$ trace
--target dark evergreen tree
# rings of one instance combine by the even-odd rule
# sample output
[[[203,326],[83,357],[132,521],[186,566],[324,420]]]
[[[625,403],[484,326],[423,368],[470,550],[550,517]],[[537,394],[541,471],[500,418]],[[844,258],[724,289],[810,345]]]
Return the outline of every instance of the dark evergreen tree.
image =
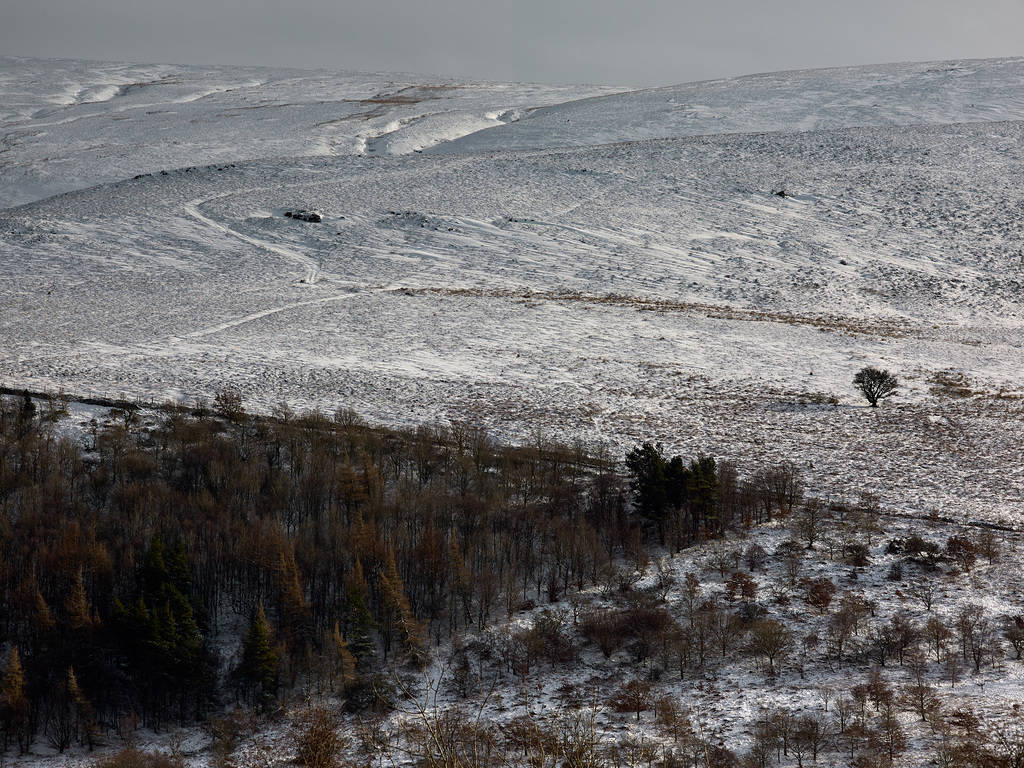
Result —
[[[646,442],[626,454],[626,464],[630,478],[630,489],[633,494],[635,508],[640,515],[658,524],[662,540],[664,536],[664,523],[669,498],[666,477],[667,462],[660,443],[655,445]]]
[[[118,643],[128,662],[129,670],[140,684],[140,704],[145,720],[158,724],[169,706],[175,707],[181,719],[186,719],[190,711],[200,716],[213,693],[213,661],[208,651],[205,638],[198,624],[188,595],[181,592],[165,560],[161,534],[156,532],[144,556],[138,579],[138,595],[129,608],[117,597],[111,615]],[[175,556],[176,570],[188,569],[181,556]],[[188,590],[188,582],[178,573],[178,582]]]
[[[243,643],[243,653],[239,672],[250,701],[266,711],[277,698],[279,678],[279,660],[272,643],[272,633],[262,605],[259,605],[250,625]]]
[[[22,406],[18,413],[17,424],[17,434],[19,438],[23,437],[32,431],[37,409],[29,393],[26,389],[23,394]]]
[[[358,669],[363,672],[370,667],[377,655],[377,648],[374,635],[377,625],[367,605],[369,590],[364,577],[361,561],[357,559],[353,570],[346,578],[346,601],[344,614],[345,618],[345,638],[350,652],[354,655]]]
[[[717,465],[713,457],[701,454],[695,459],[691,460],[686,478],[687,488],[687,498],[691,511],[694,526],[696,531],[717,529],[718,485]]]

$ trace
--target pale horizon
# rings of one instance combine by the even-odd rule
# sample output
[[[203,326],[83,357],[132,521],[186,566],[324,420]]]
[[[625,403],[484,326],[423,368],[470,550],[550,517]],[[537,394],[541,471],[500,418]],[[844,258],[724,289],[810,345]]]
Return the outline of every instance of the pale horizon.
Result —
[[[10,56],[197,65],[228,65],[418,73],[506,82],[581,83],[632,86],[657,86],[778,71],[939,60],[1011,57],[1024,54],[1017,32],[1024,20],[1024,6],[1000,0],[983,0],[969,7],[952,1],[891,3],[870,0],[855,7],[829,8],[804,0],[787,0],[769,5],[742,0],[717,7],[650,0],[632,4],[591,3],[584,12],[574,5],[526,0],[514,10],[457,0],[431,10],[404,0],[386,0],[373,6],[334,5],[317,0],[302,0],[287,7],[261,2],[184,0],[173,7],[142,7],[117,0],[104,0],[84,6],[62,0],[16,0],[0,30],[0,53]]]

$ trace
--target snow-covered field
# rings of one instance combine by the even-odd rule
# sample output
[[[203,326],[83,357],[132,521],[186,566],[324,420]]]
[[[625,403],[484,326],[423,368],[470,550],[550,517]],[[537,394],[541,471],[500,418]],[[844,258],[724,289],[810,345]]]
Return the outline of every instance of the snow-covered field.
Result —
[[[1024,58],[781,73],[623,93],[601,88],[465,82],[401,75],[0,59],[0,261],[0,384],[147,399],[189,399],[236,387],[252,410],[350,407],[377,423],[398,425],[453,419],[481,422],[512,440],[543,433],[623,449],[642,439],[661,440],[674,451],[704,451],[749,466],[792,459],[814,492],[838,495],[872,491],[893,511],[1021,522],[1024,470],[1020,465],[1024,388],[1021,323],[1024,121]],[[888,368],[904,382],[898,397],[870,410],[850,383],[865,364]],[[284,216],[300,208],[321,213],[318,224]]]

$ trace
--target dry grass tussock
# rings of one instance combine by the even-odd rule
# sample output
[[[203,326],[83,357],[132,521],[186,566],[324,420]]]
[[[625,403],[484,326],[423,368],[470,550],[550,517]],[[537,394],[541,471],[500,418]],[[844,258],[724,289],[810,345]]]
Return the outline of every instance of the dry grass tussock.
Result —
[[[153,752],[144,751],[133,745],[128,745],[119,752],[109,757],[103,758],[93,763],[92,768],[184,768],[185,763],[182,759],[163,752],[151,751]]]

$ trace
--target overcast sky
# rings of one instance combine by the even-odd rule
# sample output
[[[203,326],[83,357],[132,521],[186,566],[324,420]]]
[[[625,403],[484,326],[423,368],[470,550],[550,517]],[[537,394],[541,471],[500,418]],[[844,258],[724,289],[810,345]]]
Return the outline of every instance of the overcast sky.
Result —
[[[436,2],[413,0],[163,0],[5,0],[0,18],[0,55],[197,64],[236,64],[426,73],[504,81],[625,85],[663,85],[776,70],[912,61],[1023,55],[1024,2],[1013,0],[599,0],[568,2],[564,0],[448,0]]]

